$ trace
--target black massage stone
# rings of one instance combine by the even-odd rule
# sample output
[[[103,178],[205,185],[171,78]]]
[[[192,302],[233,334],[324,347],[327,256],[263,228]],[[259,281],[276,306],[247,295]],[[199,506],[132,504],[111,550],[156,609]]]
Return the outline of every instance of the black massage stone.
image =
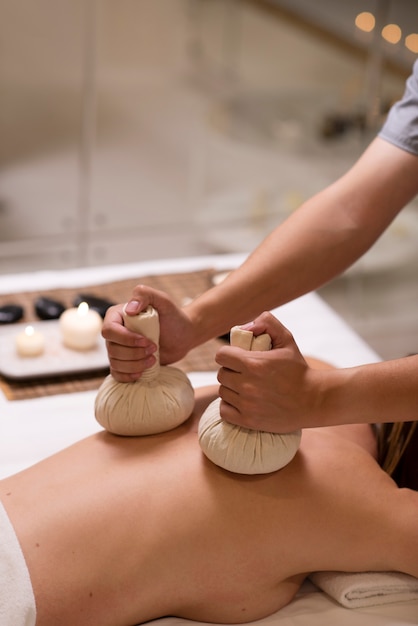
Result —
[[[36,300],[34,305],[35,311],[38,317],[42,320],[53,320],[58,319],[65,310],[65,306],[61,302],[45,297],[41,296]]]
[[[7,324],[14,323],[20,320],[23,316],[24,312],[22,306],[12,304],[8,304],[0,307],[0,324]]]

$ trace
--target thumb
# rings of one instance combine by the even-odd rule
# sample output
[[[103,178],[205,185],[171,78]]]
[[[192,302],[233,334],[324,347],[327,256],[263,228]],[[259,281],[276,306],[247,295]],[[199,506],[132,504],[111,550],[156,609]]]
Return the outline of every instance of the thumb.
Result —
[[[145,285],[139,284],[134,289],[131,297],[125,306],[125,312],[129,315],[135,316],[145,310],[150,305],[159,312],[163,313],[167,307],[173,306],[166,293]]]
[[[134,316],[139,314],[143,309],[144,308],[143,303],[135,299],[130,299],[126,304],[124,308],[124,310],[127,315]]]

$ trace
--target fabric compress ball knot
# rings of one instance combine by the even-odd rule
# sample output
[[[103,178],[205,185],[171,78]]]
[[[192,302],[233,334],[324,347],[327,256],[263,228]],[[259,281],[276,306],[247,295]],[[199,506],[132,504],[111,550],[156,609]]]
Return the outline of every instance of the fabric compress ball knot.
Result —
[[[247,474],[259,474],[270,473],[281,469],[291,461],[299,448],[301,437],[301,430],[283,434],[273,433],[249,429],[231,424],[222,419],[219,412],[220,398],[216,398],[206,409],[199,421],[198,434],[200,446],[207,458],[217,465],[234,473]],[[249,350],[269,350],[271,345],[270,337],[266,334],[256,337],[249,331],[234,327],[231,331],[231,344]]]
[[[137,381],[129,383],[119,383],[110,374],[103,382],[95,399],[95,416],[100,425],[113,434],[129,436],[140,436],[161,433],[179,426],[190,416],[194,407],[194,390],[186,374],[177,368],[169,366],[160,366],[157,352],[157,362],[143,373],[142,377]],[[157,311],[149,306],[147,310],[134,317],[124,314],[125,326],[153,340],[158,346],[159,336],[159,324]]]

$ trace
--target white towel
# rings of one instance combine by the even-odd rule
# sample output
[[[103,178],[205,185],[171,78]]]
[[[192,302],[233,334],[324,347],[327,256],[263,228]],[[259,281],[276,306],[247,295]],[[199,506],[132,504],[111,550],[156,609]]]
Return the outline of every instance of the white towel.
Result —
[[[418,579],[403,573],[393,572],[378,572],[350,573],[326,571],[311,574],[309,578],[317,586],[343,606],[349,608],[358,608],[414,600],[418,600]]]
[[[22,551],[13,527],[2,504],[0,504],[0,626],[35,626],[36,618],[36,611],[35,600],[29,574]]]

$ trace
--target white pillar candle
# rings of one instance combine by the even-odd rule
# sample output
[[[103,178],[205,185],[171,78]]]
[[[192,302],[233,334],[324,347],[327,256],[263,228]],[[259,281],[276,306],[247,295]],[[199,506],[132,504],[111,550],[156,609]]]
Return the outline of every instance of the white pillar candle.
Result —
[[[59,318],[59,323],[63,342],[66,347],[76,350],[88,350],[94,348],[97,342],[102,326],[102,319],[98,312],[90,309],[86,302],[83,302],[76,308],[67,309]]]
[[[24,357],[35,357],[41,355],[44,351],[45,343],[44,336],[39,332],[34,329],[34,327],[29,325],[25,329],[25,330],[16,336],[16,347],[18,355]]]

